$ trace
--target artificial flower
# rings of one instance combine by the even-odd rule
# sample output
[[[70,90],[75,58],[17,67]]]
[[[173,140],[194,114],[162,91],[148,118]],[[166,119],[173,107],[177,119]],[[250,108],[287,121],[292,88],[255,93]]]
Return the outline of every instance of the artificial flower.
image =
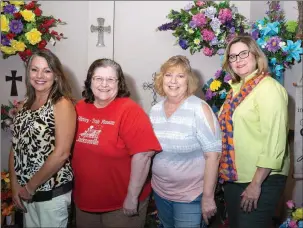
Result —
[[[25,34],[25,35],[27,39],[30,43],[30,44],[34,45],[40,42],[41,40],[41,35],[42,35],[40,31],[39,31],[35,28],[33,29]]]
[[[25,21],[30,22],[34,22],[35,20],[35,13],[34,15],[33,11],[25,9],[26,10],[24,10],[20,12],[23,17]]]
[[[295,206],[294,202],[292,200],[288,200],[286,203],[286,204],[289,209],[293,209]]]
[[[217,80],[213,80],[211,84],[210,85],[211,92],[212,90],[213,92],[218,90],[222,84],[221,81]]]
[[[4,46],[2,46],[1,45],[0,50],[6,54],[11,55],[11,54],[15,54],[16,52],[16,50],[12,47]]]
[[[23,42],[15,40],[12,40],[11,43],[12,48],[13,48],[17,51],[24,51],[26,47],[26,46]]]
[[[292,213],[293,219],[298,220],[302,220],[303,218],[303,208],[299,208],[297,209]]]
[[[15,6],[11,4],[8,4],[3,7],[3,12],[7,14],[12,14],[16,11],[16,7]]]
[[[298,25],[299,24],[295,21],[287,21],[286,24],[286,30],[291,33],[295,33],[297,29]]]
[[[11,32],[17,34],[21,33],[23,29],[23,25],[21,21],[22,20],[12,20],[9,25]]]
[[[11,4],[12,4],[18,7],[19,6],[24,5],[24,1],[18,1],[13,0],[9,1],[10,3]]]
[[[1,26],[0,24],[1,28],[1,32],[8,32],[9,30],[9,21],[6,17],[5,15],[1,15]]]

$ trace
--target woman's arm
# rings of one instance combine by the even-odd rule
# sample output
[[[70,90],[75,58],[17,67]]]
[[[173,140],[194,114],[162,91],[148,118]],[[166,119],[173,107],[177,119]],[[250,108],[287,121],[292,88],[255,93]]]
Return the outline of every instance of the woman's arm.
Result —
[[[128,191],[127,196],[124,202],[123,209],[124,207],[124,213],[127,215],[133,215],[137,213],[138,199],[140,193],[148,175],[151,163],[151,158],[154,154],[154,152],[142,152],[144,153],[139,153],[135,154],[132,156],[131,165],[131,172],[130,179],[128,187]]]
[[[38,172],[33,176],[27,184],[26,189],[31,194],[42,184],[51,178],[55,173],[59,171],[69,157],[70,155],[72,143],[73,143],[76,126],[76,114],[75,109],[72,103],[68,100],[64,98],[59,101],[55,105],[54,109],[55,121],[55,148]]]
[[[204,221],[208,224],[208,219],[215,215],[216,211],[216,207],[214,199],[215,188],[216,188],[218,177],[218,169],[220,157],[221,153],[216,151],[204,152],[205,163],[204,178],[203,192],[202,203],[203,217]],[[221,140],[221,138],[216,136],[216,132],[221,130],[215,126],[214,121],[216,121],[213,117],[212,112],[209,107],[204,103],[202,107],[207,122],[211,129],[211,133],[213,134],[215,141],[218,137],[218,140]],[[215,146],[217,149],[218,151],[218,146]]]

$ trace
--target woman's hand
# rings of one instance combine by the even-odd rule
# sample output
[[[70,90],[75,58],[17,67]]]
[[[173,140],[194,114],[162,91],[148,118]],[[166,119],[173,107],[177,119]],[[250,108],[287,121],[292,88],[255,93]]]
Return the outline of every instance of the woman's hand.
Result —
[[[216,204],[214,198],[212,197],[202,196],[202,200],[201,205],[203,219],[206,224],[209,224],[209,219],[216,214],[217,210]]]
[[[254,209],[257,209],[257,205],[261,192],[261,185],[251,182],[244,191],[241,195],[242,198],[241,203],[241,208],[242,208],[244,212],[251,212],[253,208]]]
[[[124,201],[123,206],[123,211],[125,215],[129,216],[133,216],[138,214],[138,198],[136,197],[130,196],[128,193]]]
[[[28,186],[25,186],[21,187],[21,188],[19,192],[19,196],[26,201],[30,201],[31,200],[33,196],[28,188]]]
[[[26,213],[27,212],[25,207],[24,206],[22,202],[22,200],[20,196],[20,192],[22,188],[18,183],[14,183],[13,185],[12,183],[12,199],[14,203],[15,206],[19,209]]]

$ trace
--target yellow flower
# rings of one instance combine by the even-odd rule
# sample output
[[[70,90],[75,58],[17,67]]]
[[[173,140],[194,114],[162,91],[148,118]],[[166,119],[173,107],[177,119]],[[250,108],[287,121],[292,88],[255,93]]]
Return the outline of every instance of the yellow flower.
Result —
[[[11,2],[9,3],[14,5],[17,6],[24,5],[24,1],[15,1],[13,0],[8,2]]]
[[[3,10],[3,7],[8,4],[6,2],[2,2],[1,0],[0,5],[0,12],[4,11]]]
[[[213,80],[211,84],[210,83],[210,87],[211,91],[215,91],[219,89],[222,83],[220,82],[222,81],[217,80]]]
[[[24,10],[20,12],[23,17],[25,21],[31,22],[32,20],[34,23],[35,19],[35,14],[30,10]]]
[[[292,214],[294,220],[302,220],[303,218],[303,208],[299,208],[295,210]]]
[[[41,40],[41,35],[42,35],[35,27],[33,30],[32,28],[29,32],[25,33],[25,35],[28,41],[33,45],[34,45],[40,42]]]
[[[10,55],[15,54],[16,50],[14,48],[6,46],[2,46],[1,45],[0,50],[6,54]]]
[[[10,173],[2,172],[1,173],[1,180],[3,180],[7,183],[10,183],[9,174]]]
[[[22,42],[20,42],[16,40],[12,40],[11,42],[11,46],[17,51],[24,51],[26,47],[26,45]]]
[[[196,38],[195,40],[194,38],[194,43],[197,45],[201,44],[200,43],[200,39]]]
[[[5,15],[1,15],[1,31],[4,32],[8,32],[9,30],[9,21],[6,17]]]
[[[192,29],[188,29],[189,34],[193,34],[194,32],[194,30]]]

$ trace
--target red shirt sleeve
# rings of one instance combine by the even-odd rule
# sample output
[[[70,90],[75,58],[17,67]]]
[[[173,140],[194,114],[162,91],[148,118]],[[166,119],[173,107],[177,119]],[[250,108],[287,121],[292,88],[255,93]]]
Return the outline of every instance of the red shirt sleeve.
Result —
[[[133,103],[126,108],[123,114],[121,121],[120,132],[120,136],[124,142],[129,151],[130,156],[131,155],[142,152],[148,152],[153,151],[158,152],[162,151],[160,144],[157,139],[152,127],[152,125],[148,116],[140,106],[135,103]]]

